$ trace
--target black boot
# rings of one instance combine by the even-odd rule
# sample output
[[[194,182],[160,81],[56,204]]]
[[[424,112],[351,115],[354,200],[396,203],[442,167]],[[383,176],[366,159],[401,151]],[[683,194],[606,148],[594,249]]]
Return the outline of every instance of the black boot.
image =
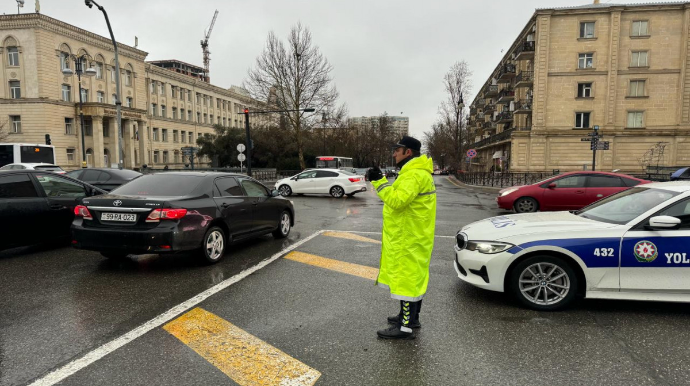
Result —
[[[419,321],[419,315],[421,308],[422,300],[417,301],[419,302],[410,303],[411,305],[416,303],[416,311],[411,315],[410,328],[416,329],[421,327],[421,323]],[[388,317],[388,323],[393,324],[401,324],[402,316],[402,305],[403,301],[401,301],[401,310],[399,314],[395,316]]]
[[[413,331],[410,327],[412,315],[415,314],[417,307],[416,303],[403,301],[401,303],[401,323],[390,327],[390,328],[378,331],[377,334],[380,338],[387,339],[414,339],[415,337]]]

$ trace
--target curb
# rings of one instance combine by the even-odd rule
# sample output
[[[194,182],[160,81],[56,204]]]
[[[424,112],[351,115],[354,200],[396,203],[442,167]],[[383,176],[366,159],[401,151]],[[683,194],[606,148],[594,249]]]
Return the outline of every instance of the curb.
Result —
[[[450,176],[449,175],[448,180],[455,185],[461,188],[468,189],[472,189],[481,191],[489,193],[496,193],[505,188],[497,187],[492,187],[472,185],[465,184],[456,179],[454,176]]]

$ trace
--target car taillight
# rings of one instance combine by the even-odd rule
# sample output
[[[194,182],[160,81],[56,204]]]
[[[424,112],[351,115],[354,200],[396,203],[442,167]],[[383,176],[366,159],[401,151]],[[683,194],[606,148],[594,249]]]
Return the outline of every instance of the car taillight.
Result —
[[[348,178],[350,182],[357,182],[361,181],[361,177],[359,178]]]
[[[161,220],[176,220],[181,218],[185,216],[187,212],[187,209],[154,209],[149,215],[146,220],[146,222],[158,222]]]
[[[81,217],[88,220],[92,220],[93,218],[89,211],[87,207],[82,205],[75,206],[74,213],[76,217]]]

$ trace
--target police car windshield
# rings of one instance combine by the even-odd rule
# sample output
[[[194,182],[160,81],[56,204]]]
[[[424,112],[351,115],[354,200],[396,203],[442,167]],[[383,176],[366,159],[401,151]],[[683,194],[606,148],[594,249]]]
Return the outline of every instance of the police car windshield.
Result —
[[[575,213],[581,217],[598,221],[616,224],[626,224],[637,217],[675,196],[680,193],[659,189],[652,189],[644,187],[634,187],[601,200]]]

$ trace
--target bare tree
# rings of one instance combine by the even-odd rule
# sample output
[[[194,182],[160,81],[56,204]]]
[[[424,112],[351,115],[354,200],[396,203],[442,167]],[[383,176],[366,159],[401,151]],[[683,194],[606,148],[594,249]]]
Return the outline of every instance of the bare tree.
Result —
[[[7,127],[8,120],[3,120],[5,121],[0,121],[0,142],[4,142],[9,136],[10,135],[9,132],[6,127]]]
[[[320,113],[333,106],[338,98],[338,93],[332,82],[331,73],[332,67],[317,46],[313,44],[310,29],[298,24],[292,28],[286,45],[273,32],[269,33],[266,46],[262,54],[257,58],[255,67],[248,72],[248,78],[243,85],[249,90],[253,98],[264,101],[280,110],[298,110],[306,108],[315,108],[316,114],[294,111],[286,114],[289,126],[294,132],[294,137],[297,144],[300,166],[305,169],[304,154],[303,130],[312,126],[320,117]]]
[[[464,107],[460,104],[462,97],[468,97],[472,89],[471,79],[472,73],[465,61],[460,61],[453,64],[448,72],[445,74],[443,82],[447,96],[446,100],[442,102],[439,108],[440,122],[445,129],[451,131],[454,145],[451,157],[453,164],[459,168],[463,157],[464,147],[463,145],[468,139],[463,140],[463,132],[466,131],[464,119]]]

